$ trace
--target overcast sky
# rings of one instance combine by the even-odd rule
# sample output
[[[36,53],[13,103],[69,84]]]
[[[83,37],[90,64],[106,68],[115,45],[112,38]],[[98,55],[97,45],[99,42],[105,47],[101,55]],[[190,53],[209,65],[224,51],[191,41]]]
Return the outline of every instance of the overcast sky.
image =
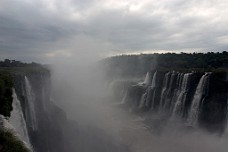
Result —
[[[96,57],[125,53],[146,52],[183,51],[187,52],[192,51],[219,51],[226,50],[228,45],[228,0],[128,0],[0,0],[0,59],[9,58],[27,61],[50,62],[56,60],[69,60],[92,59]]]

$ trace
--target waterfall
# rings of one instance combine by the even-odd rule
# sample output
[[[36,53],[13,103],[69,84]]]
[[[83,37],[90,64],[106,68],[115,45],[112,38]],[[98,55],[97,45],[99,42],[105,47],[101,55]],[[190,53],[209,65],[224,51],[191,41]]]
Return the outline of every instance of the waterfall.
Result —
[[[37,130],[37,124],[36,115],[34,101],[35,103],[35,97],[34,93],[32,89],[32,87],[27,77],[25,75],[25,88],[26,86],[25,91],[26,89],[27,103],[29,108],[26,112],[26,117],[28,120],[29,125],[32,129],[33,131]]]
[[[159,107],[159,111],[161,112],[165,103],[164,99],[165,101],[165,96],[167,95],[165,95],[168,88],[169,81],[171,73],[169,71],[167,74],[166,72],[163,82],[163,86],[161,94],[160,102],[159,105],[160,103]]]
[[[156,71],[153,76],[151,87],[149,88],[148,93],[150,93],[150,99],[149,97],[146,103],[146,106],[149,106],[149,102],[151,102],[151,108],[153,109],[154,108],[155,100],[156,93],[157,81],[157,71]]]
[[[24,141],[30,146],[31,144],[29,138],[27,129],[24,117],[22,110],[22,108],[20,102],[17,97],[17,95],[15,91],[15,89],[13,89],[13,104],[12,102],[13,110],[11,111],[11,115],[9,119],[9,123],[13,126],[16,132],[17,133],[19,138],[22,138],[20,139]]]
[[[177,97],[175,105],[173,110],[173,114],[172,115],[180,116],[181,112],[185,112],[183,111],[186,98],[188,91],[188,85],[189,79],[191,75],[191,73],[186,73],[188,74],[184,74],[183,79],[178,85]]]
[[[152,87],[156,87],[157,74],[157,71],[156,71],[153,76],[152,83],[151,87],[154,88]]]
[[[228,131],[228,116],[223,116],[228,110],[224,108],[227,106],[227,96],[224,96],[227,94],[226,81],[227,81],[225,73],[216,72],[212,74],[212,73],[193,72],[185,73],[173,71],[168,72],[164,73],[164,71],[156,71],[149,73],[148,71],[145,81],[146,85],[141,82],[131,86],[127,90],[127,92],[122,99],[122,104],[128,102],[132,109],[141,111],[155,113],[162,116],[164,118],[169,120],[180,121],[185,121],[189,125],[194,126],[198,125],[200,127],[205,128],[211,131],[225,131],[225,121],[227,121],[227,133]],[[148,80],[150,75],[150,81]],[[209,86],[209,82],[211,83]]]
[[[143,108],[145,104],[147,93],[148,92],[144,93],[141,97],[140,102],[138,107],[141,108]]]
[[[182,83],[184,76],[184,74],[180,73],[178,73],[177,86],[178,91],[182,90],[181,89]]]
[[[147,95],[145,101],[146,99],[145,104],[145,106],[148,108],[150,108],[152,104],[154,95],[154,88],[153,88],[150,86],[149,86],[146,91]]]
[[[172,98],[171,103],[171,107],[172,105],[171,109],[174,109],[175,107],[175,105],[180,94],[182,90],[183,89],[181,89],[184,76],[185,75],[181,73],[177,73],[177,79],[176,84],[173,85],[175,85],[175,89],[174,89]]]
[[[196,125],[198,123],[198,119],[200,110],[200,105],[202,100],[203,102],[204,96],[205,96],[207,92],[207,88],[208,86],[210,73],[207,73],[203,75],[200,80],[196,89],[192,102],[189,114],[188,121],[191,125]]]
[[[153,76],[151,85],[149,84],[146,85],[150,85],[147,89],[146,91],[142,96],[140,100],[139,108],[148,107],[150,107],[150,103],[153,107],[154,97],[155,97],[154,93],[156,90],[155,91],[157,76],[157,71],[156,71]]]
[[[150,85],[151,81],[150,72],[147,72],[146,76],[144,80],[143,84],[148,85]]]
[[[164,88],[164,89],[162,93],[161,101],[160,101],[162,104],[162,106],[160,110],[162,110],[166,112],[170,112],[172,109],[172,104],[173,90],[175,90],[176,79],[178,75],[174,70],[173,72],[170,72],[172,73],[168,75],[168,79],[169,78],[166,85],[166,82]]]

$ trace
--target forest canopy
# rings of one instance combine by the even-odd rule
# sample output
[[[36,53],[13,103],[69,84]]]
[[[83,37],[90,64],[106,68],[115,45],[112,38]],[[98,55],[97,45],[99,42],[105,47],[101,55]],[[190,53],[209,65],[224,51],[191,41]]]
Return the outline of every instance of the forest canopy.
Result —
[[[174,53],[156,54],[158,53],[152,54],[129,55],[127,55],[113,56],[102,61],[103,64],[106,72],[107,72],[108,76],[140,76],[144,75],[147,71],[155,69],[178,70],[200,70],[207,71],[220,70],[227,71],[228,67],[228,52],[224,51],[223,52],[219,52],[215,53],[216,52],[200,53],[184,53],[182,52],[178,54]]]

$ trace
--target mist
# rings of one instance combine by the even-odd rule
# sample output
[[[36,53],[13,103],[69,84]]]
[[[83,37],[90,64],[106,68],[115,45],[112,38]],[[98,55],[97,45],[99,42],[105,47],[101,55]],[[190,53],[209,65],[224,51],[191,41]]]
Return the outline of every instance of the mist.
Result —
[[[112,78],[112,81],[105,76],[105,69],[100,65],[102,58],[97,58],[90,61],[82,59],[75,62],[77,64],[57,62],[51,66],[52,84],[52,91],[53,101],[65,111],[69,120],[73,120],[77,123],[77,127],[72,130],[72,134],[76,135],[75,132],[82,132],[78,134],[85,143],[83,143],[74,150],[87,151],[118,151],[123,152],[127,151],[132,152],[149,152],[153,151],[158,152],[180,152],[184,151],[189,152],[212,152],[216,151],[221,152],[227,152],[227,147],[228,135],[226,131],[224,134],[210,133],[203,129],[196,129],[188,127],[179,120],[166,119],[161,115],[155,113],[139,114],[130,112],[119,105],[122,101],[120,99],[116,99],[112,94],[112,85],[120,78]],[[98,149],[91,148],[94,144],[99,145]],[[112,141],[105,146],[103,141],[108,141]],[[99,141],[92,140],[98,138],[101,140]],[[141,80],[136,80],[143,82],[143,76]],[[84,149],[86,146],[88,149]],[[91,138],[91,133],[93,137]]]
[[[228,0],[212,0],[204,1],[188,0],[163,0],[159,1],[153,0],[123,0],[68,0],[64,1],[50,0],[0,0],[0,60],[8,59],[12,61],[1,62],[3,66],[13,68],[23,66],[22,74],[15,78],[18,101],[23,102],[26,88],[24,78],[28,79],[31,86],[28,95],[35,95],[37,99],[32,101],[38,114],[26,117],[33,119],[36,115],[42,129],[34,131],[29,121],[26,123],[31,140],[39,148],[43,148],[37,137],[47,135],[45,142],[50,140],[44,126],[53,122],[58,124],[50,136],[61,130],[64,138],[57,142],[64,141],[62,147],[67,151],[92,152],[215,152],[226,152],[228,140],[228,114],[227,72],[228,22],[227,18],[228,10]],[[39,71],[35,74],[28,67],[40,67],[36,64],[26,64],[34,61],[49,69]],[[41,100],[48,103],[50,114],[39,104]],[[53,112],[58,111],[62,119],[53,116]],[[45,114],[50,118],[47,122],[40,118]],[[28,107],[24,107],[27,111],[31,111]],[[26,63],[21,63],[13,60],[18,60]],[[190,117],[194,123],[189,122]],[[49,75],[51,83],[49,87]],[[43,115],[39,115],[40,109]],[[33,97],[27,96],[28,100]],[[46,71],[50,70],[50,74]]]

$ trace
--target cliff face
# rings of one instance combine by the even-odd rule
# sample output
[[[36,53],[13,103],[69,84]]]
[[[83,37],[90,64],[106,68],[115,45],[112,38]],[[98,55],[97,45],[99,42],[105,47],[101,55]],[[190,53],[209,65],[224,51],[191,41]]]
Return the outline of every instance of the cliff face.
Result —
[[[148,72],[143,82],[138,82],[133,85],[129,85],[127,90],[125,88],[125,93],[122,97],[121,104],[125,105],[125,107],[129,108],[133,111],[138,112],[147,112],[151,111],[159,114],[166,115],[167,119],[171,118],[180,119],[186,123],[191,126],[197,127],[201,127],[213,132],[222,132],[225,130],[227,117],[227,94],[228,86],[225,72],[211,72],[207,73],[203,72],[191,72],[187,73],[171,71],[158,71],[155,70]]]
[[[13,129],[13,134],[19,137],[18,139],[27,143],[28,147],[32,146],[33,151],[38,152],[72,152],[76,151],[85,152],[94,151],[105,152],[109,151],[112,152],[127,152],[129,149],[120,143],[116,143],[108,133],[107,135],[104,131],[93,126],[80,126],[74,121],[67,119],[64,111],[59,107],[53,103],[50,93],[51,92],[50,75],[49,71],[42,67],[35,67],[38,65],[32,66],[23,64],[23,67],[12,67],[2,68],[10,75],[13,84],[10,89],[13,93],[9,96],[13,99],[9,103],[11,107],[6,116],[9,116],[5,121],[10,123]],[[1,116],[0,118],[0,127],[1,125]],[[0,68],[0,74],[2,69]]]
[[[12,109],[12,87],[13,85],[12,80],[9,74],[5,73],[0,73],[0,114],[4,115],[5,116],[10,116],[10,112]]]
[[[26,125],[31,144],[32,144],[34,151],[43,152],[48,151],[52,152],[59,151],[64,151],[64,146],[63,129],[64,129],[63,125],[67,121],[65,113],[51,101],[50,92],[50,76],[49,72],[45,71],[39,71],[35,72],[29,72],[25,74],[13,74],[12,76],[13,78],[15,91],[22,106],[23,114],[25,118]]]
[[[224,130],[226,126],[224,124],[227,120],[228,96],[228,84],[227,80],[226,75],[225,73],[212,73],[210,77],[210,83],[209,81],[208,91],[207,95],[205,99],[202,103],[201,110],[201,114],[199,118],[200,123],[204,128],[208,128],[210,130]]]

